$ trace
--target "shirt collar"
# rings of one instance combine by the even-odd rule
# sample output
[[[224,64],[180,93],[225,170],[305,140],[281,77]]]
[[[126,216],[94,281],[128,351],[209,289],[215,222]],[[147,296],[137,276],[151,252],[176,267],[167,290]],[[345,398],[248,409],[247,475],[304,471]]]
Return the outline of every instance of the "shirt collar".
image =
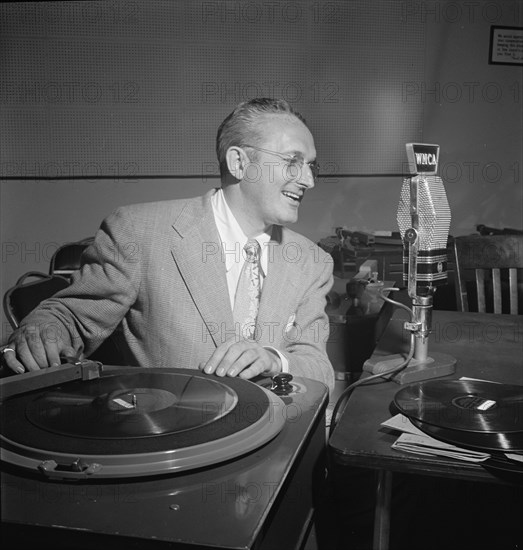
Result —
[[[238,263],[243,264],[244,260],[242,250],[248,239],[229,207],[227,203],[222,189],[220,188],[211,198],[211,202],[216,223],[222,244],[222,250],[225,256],[225,261],[226,271],[230,270],[233,264]],[[267,274],[268,252],[267,254],[268,243],[271,239],[271,233],[264,232],[255,237],[261,248],[260,264],[264,274]]]

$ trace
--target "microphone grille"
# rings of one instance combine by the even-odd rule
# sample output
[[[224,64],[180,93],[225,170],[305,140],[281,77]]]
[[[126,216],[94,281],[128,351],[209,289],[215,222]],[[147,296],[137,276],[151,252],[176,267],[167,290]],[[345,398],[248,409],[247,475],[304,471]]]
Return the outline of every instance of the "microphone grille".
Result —
[[[450,209],[442,180],[437,176],[418,176],[416,181],[418,225],[416,229],[418,234],[418,246],[416,276],[416,286],[421,287],[437,286],[447,282],[447,244],[451,219]],[[402,239],[405,240],[405,232],[413,226],[413,221],[411,213],[410,179],[406,178],[403,182],[397,216],[398,223]],[[408,263],[409,247],[405,242],[403,254],[404,272],[404,281],[408,281]]]
[[[451,212],[441,177],[435,176],[419,177],[418,188],[418,202],[417,206],[419,221],[418,234],[420,250],[446,249],[451,220]],[[403,239],[406,230],[412,227],[410,188],[410,178],[405,178],[403,182],[397,216],[398,225]]]

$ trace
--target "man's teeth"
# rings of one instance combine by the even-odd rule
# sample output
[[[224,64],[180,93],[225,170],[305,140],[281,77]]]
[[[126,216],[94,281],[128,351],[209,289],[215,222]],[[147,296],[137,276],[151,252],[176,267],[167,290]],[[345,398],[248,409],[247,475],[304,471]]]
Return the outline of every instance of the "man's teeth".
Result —
[[[290,192],[287,191],[283,191],[283,194],[288,197],[294,200],[299,201],[300,199],[300,195]]]

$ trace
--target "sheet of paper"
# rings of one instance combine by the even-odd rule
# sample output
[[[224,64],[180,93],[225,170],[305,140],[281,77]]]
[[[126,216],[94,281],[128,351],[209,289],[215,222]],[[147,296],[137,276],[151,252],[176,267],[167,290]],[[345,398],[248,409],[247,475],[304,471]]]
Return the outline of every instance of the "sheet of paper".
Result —
[[[409,433],[419,435],[423,435],[427,437],[422,431],[412,424],[409,418],[402,414],[397,414],[389,419],[385,421],[380,425],[397,431]]]
[[[482,462],[490,458],[490,454],[462,448],[439,441],[427,436],[423,436],[407,433],[402,433],[398,439],[393,443],[392,448],[423,455],[432,456],[441,456],[471,462]]]
[[[466,449],[449,444],[443,442],[427,435],[411,423],[407,417],[401,414],[398,414],[382,423],[381,425],[390,429],[402,432],[398,439],[393,444],[391,448],[417,454],[427,456],[443,456],[471,462],[481,462],[487,460],[491,455],[488,453]]]
[[[505,455],[508,459],[522,463],[523,463],[523,454],[515,453],[505,453]]]

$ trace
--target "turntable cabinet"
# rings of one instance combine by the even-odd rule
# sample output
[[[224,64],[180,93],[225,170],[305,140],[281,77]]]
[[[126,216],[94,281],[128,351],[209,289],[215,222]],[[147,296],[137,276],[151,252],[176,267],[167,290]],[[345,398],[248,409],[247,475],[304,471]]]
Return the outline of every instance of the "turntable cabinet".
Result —
[[[283,391],[271,391],[272,380],[263,379],[256,383],[235,378],[220,378],[189,369],[144,369],[129,367],[100,366],[100,373],[64,381],[63,374],[79,366],[65,365],[56,370],[3,379],[1,413],[2,547],[11,549],[30,544],[39,547],[87,549],[95,548],[252,549],[300,548],[314,511],[315,492],[322,485],[325,469],[325,413],[328,397],[327,387],[317,381],[293,378]],[[12,385],[27,380],[28,391],[13,391]]]

